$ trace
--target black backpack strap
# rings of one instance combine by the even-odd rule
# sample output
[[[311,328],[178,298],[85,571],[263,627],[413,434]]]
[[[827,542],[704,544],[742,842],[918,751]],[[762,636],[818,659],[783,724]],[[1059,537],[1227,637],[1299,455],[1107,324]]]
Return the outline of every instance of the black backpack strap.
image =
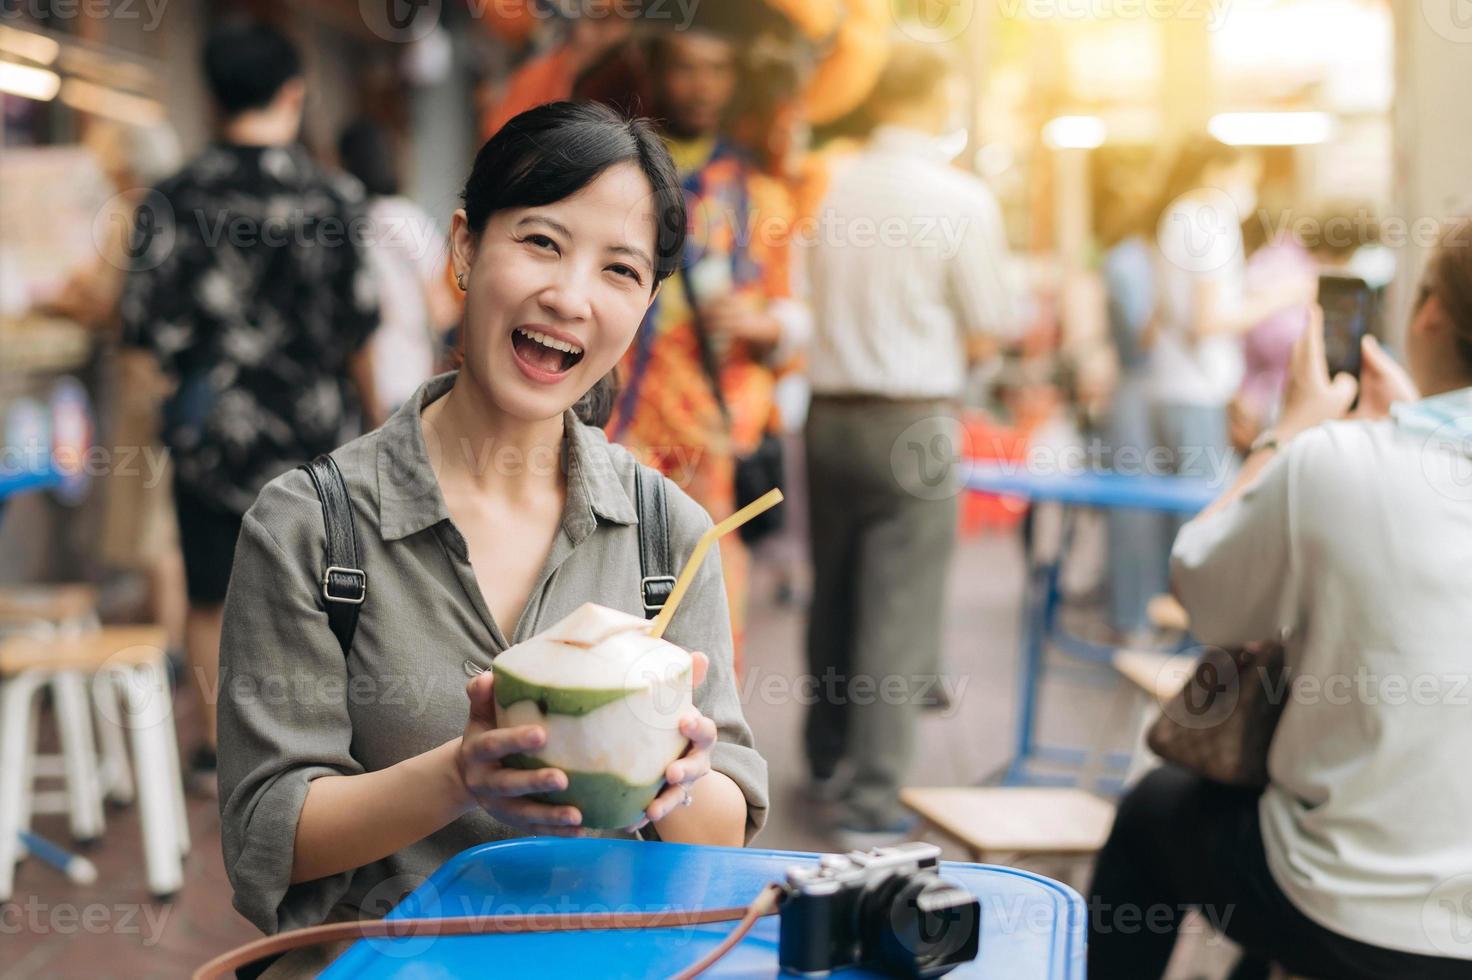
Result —
[[[366,597],[367,578],[362,566],[349,495],[339,468],[329,455],[323,454],[301,467],[309,473],[321,502],[326,532],[325,545],[325,567],[320,580],[322,597],[330,626],[346,658],[352,645],[361,606]]]
[[[675,582],[673,552],[669,532],[669,523],[664,477],[642,464],[636,464],[635,483],[639,525],[639,548],[641,572],[641,600],[646,618],[655,618],[663,608],[673,590]]]

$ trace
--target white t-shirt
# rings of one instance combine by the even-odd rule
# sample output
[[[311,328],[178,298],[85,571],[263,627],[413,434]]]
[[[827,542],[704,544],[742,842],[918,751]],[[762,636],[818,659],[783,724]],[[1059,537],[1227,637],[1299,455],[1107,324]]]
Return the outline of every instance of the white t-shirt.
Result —
[[[1229,307],[1242,302],[1245,268],[1240,222],[1236,208],[1224,192],[1209,188],[1181,198],[1165,209],[1157,229],[1156,261],[1158,297],[1156,338],[1149,360],[1150,393],[1157,402],[1226,406],[1239,386],[1245,369],[1241,337],[1215,337],[1197,341],[1192,336],[1197,315],[1197,295],[1203,283],[1215,283],[1220,301]]]
[[[795,235],[807,257],[814,323],[809,375],[814,393],[868,394],[896,398],[952,398],[960,395],[966,382],[966,335],[984,333],[1008,340],[1024,327],[1020,291],[1013,285],[1000,207],[982,181],[949,165],[936,138],[900,127],[880,126],[868,146],[835,175],[814,226]]]
[[[1337,933],[1388,949],[1472,960],[1472,647],[1472,444],[1383,421],[1330,423],[1295,438],[1244,494],[1220,512],[1185,525],[1172,554],[1173,584],[1202,643],[1224,646],[1283,636],[1294,682],[1269,754],[1270,785],[1259,803],[1267,865],[1279,886],[1306,916]]]
[[[435,371],[435,340],[426,295],[427,284],[443,273],[446,254],[446,236],[424,210],[406,198],[395,196],[374,199],[367,210],[372,232],[366,252],[379,288],[381,323],[372,338],[376,395],[385,416],[409,398]]]

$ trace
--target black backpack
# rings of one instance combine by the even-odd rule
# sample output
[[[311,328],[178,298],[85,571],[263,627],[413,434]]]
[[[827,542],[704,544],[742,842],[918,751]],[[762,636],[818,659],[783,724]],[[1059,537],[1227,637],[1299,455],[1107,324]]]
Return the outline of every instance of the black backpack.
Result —
[[[309,473],[322,505],[325,528],[325,569],[321,577],[321,595],[330,626],[346,658],[351,647],[362,605],[366,599],[367,576],[361,562],[350,498],[340,470],[330,455],[323,454],[301,467]],[[652,619],[661,611],[674,588],[672,543],[669,536],[668,513],[664,479],[658,472],[637,463],[635,477],[639,532],[639,549],[641,572],[641,602],[645,617]]]

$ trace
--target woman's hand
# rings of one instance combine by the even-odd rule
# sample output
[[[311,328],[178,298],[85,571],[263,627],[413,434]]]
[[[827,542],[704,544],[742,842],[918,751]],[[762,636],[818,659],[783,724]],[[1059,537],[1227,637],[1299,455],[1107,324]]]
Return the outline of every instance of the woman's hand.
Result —
[[[522,770],[505,766],[501,762],[509,755],[537,750],[545,744],[546,730],[540,725],[527,725],[509,728],[498,727],[493,694],[494,676],[489,670],[468,682],[469,715],[456,757],[456,766],[469,803],[476,804],[501,822],[533,834],[580,836],[581,813],[576,807],[541,803],[522,798],[529,795],[566,789],[569,779],[561,769]]]
[[[633,831],[663,819],[688,799],[691,786],[711,771],[710,751],[717,741],[717,730],[714,722],[697,710],[693,710],[680,721],[679,730],[691,742],[686,752],[665,770],[666,786],[645,810],[645,818],[627,829]],[[710,659],[703,653],[693,652],[692,688],[698,689],[707,674]]]
[[[1341,373],[1330,379],[1325,351],[1323,315],[1322,308],[1315,304],[1310,307],[1309,322],[1293,348],[1282,414],[1274,428],[1280,440],[1285,443],[1298,434],[1327,421],[1345,417],[1358,392],[1358,384],[1352,375]]]
[[[1359,387],[1359,402],[1352,414],[1354,418],[1371,420],[1388,418],[1391,403],[1418,400],[1420,396],[1413,381],[1403,367],[1392,358],[1373,337],[1365,336],[1362,340],[1362,364]]]
[[[781,324],[763,309],[755,298],[742,293],[731,293],[701,305],[702,325],[714,335],[735,340],[742,340],[761,345],[775,345],[781,337]]]

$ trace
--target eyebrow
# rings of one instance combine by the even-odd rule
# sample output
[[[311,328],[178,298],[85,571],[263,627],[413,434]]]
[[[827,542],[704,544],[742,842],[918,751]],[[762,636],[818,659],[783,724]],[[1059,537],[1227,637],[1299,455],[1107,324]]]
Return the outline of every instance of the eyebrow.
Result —
[[[546,226],[559,234],[570,239],[574,237],[570,229],[555,220],[545,216],[537,215],[528,215],[516,223],[518,228],[529,223],[539,223]],[[640,260],[651,270],[655,268],[654,263],[649,255],[643,250],[627,244],[619,244],[608,247],[610,251],[616,254],[627,255]]]

